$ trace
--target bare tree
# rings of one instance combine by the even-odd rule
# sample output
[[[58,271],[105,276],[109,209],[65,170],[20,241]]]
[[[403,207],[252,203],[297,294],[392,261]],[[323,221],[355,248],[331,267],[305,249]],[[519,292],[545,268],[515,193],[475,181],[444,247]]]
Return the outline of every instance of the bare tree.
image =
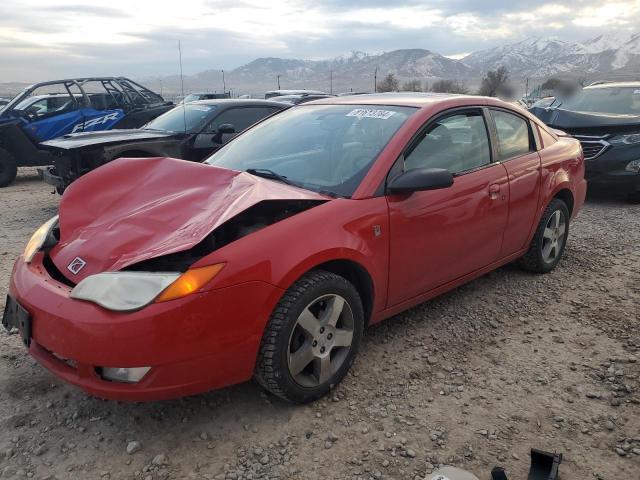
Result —
[[[382,81],[377,87],[377,92],[389,92],[398,91],[400,86],[398,80],[393,73],[389,73]]]
[[[431,87],[431,91],[438,93],[444,93],[465,94],[470,93],[464,84],[465,83],[454,80],[447,79],[445,80],[439,80],[433,83]]]
[[[487,74],[482,80],[479,91],[479,95],[496,97],[494,96],[502,96],[509,93],[510,90],[508,86],[509,75],[506,67],[501,66],[496,70],[487,72]]]
[[[540,86],[541,90],[550,90],[560,97],[565,98],[572,96],[575,92],[579,90],[584,86],[583,79],[571,80],[560,79],[555,77],[552,77],[548,79]]]
[[[549,77],[545,82],[540,85],[541,90],[555,90],[562,81],[558,78],[554,77]]]
[[[413,92],[421,92],[422,90],[421,81],[417,79],[414,79],[404,83],[402,87],[402,91]]]

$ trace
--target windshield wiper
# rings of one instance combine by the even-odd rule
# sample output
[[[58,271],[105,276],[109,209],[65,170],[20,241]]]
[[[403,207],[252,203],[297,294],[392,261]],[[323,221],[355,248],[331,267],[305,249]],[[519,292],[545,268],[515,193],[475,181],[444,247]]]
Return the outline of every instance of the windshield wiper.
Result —
[[[271,170],[267,169],[260,169],[250,168],[245,171],[252,175],[273,180],[279,181],[289,185],[297,186],[295,183],[287,179],[287,177],[279,174]]]

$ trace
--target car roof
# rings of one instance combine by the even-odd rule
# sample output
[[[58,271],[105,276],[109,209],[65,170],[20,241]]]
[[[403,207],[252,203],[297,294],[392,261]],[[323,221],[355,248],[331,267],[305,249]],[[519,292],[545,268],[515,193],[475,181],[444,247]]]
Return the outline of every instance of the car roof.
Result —
[[[229,107],[232,106],[272,106],[280,108],[286,107],[284,103],[267,100],[255,99],[206,99],[204,100],[199,100],[187,103],[192,104],[213,105]]]
[[[399,92],[397,93],[386,93],[370,94],[350,95],[335,97],[330,97],[306,103],[306,105],[320,104],[371,105],[406,106],[420,108],[426,107],[452,99],[465,98],[472,98],[481,103],[487,98],[485,97],[444,93],[435,93]]]
[[[640,81],[627,81],[625,82],[607,82],[599,83],[585,87],[585,89],[591,89],[614,88],[640,88]]]

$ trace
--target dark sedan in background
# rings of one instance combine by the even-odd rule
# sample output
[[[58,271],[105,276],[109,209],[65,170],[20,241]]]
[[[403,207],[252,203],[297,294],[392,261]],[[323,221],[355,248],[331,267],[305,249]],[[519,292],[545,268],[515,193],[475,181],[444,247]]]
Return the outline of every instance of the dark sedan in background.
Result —
[[[193,102],[181,105],[158,117],[140,129],[120,130],[82,133],[66,135],[41,144],[54,154],[54,164],[43,170],[43,178],[60,193],[77,178],[94,169],[117,158],[126,157],[169,157],[195,161],[200,161],[218,149],[236,135],[255,123],[290,106],[286,104],[262,100],[237,100],[219,99]]]
[[[533,113],[550,126],[563,131],[578,139],[582,145],[586,162],[586,175],[590,189],[625,194],[633,201],[640,201],[640,82],[617,82],[596,84],[585,88],[571,98],[564,99],[559,106],[543,109],[531,109]]]

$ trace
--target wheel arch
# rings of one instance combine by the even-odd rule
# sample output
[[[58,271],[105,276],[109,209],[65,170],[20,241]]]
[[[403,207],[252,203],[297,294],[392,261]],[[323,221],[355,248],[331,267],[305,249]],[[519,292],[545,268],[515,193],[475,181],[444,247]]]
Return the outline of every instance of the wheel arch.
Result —
[[[571,218],[573,214],[574,204],[574,196],[572,192],[569,188],[565,186],[565,187],[559,189],[553,196],[551,200],[556,198],[562,200],[566,204],[569,211],[569,217]]]
[[[353,284],[359,294],[362,301],[365,317],[365,325],[369,324],[372,315],[374,295],[374,287],[372,278],[366,268],[359,263],[355,261],[347,259],[337,259],[325,262],[315,266],[313,269],[322,269],[343,277]]]
[[[361,298],[365,315],[365,325],[369,324],[374,310],[376,290],[373,278],[370,272],[361,262],[356,259],[345,256],[338,257],[315,259],[300,265],[292,271],[287,276],[281,283],[280,287],[286,290],[304,275],[313,270],[325,270],[343,277],[353,284]]]

